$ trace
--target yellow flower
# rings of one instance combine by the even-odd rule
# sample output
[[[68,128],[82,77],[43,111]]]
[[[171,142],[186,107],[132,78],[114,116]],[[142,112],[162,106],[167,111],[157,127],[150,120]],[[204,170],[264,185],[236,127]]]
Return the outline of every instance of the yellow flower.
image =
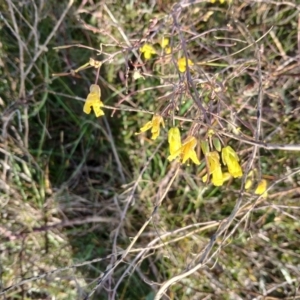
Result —
[[[235,151],[229,146],[222,148],[222,160],[224,164],[228,166],[228,170],[229,172],[234,178],[241,177],[243,174],[241,167],[239,163],[239,159]]]
[[[174,127],[170,129],[168,133],[168,139],[170,155],[168,158],[170,161],[174,159],[181,154],[181,145],[182,147],[181,140],[180,132],[179,128],[175,127]]]
[[[214,151],[206,154],[207,162],[208,162],[209,174],[212,174],[212,181],[213,185],[218,186],[219,186],[223,185],[225,177],[222,172],[221,165],[219,159],[220,159],[219,156],[218,152]]]
[[[182,159],[182,163],[184,163],[189,159],[190,159],[197,165],[201,164],[194,149],[196,147],[197,143],[197,141],[195,137],[193,136],[188,136],[183,143],[182,148],[181,146]]]
[[[104,115],[104,111],[100,108],[103,107],[103,102],[100,100],[101,92],[99,85],[93,84],[90,87],[90,92],[88,95],[83,108],[84,113],[89,114],[91,113],[91,109],[93,108],[93,110],[97,118],[98,117]]]
[[[180,156],[182,163],[184,163],[189,159],[191,159],[195,164],[199,165],[201,163],[200,162],[194,149],[197,144],[197,140],[196,139],[194,136],[188,136],[182,144],[180,148],[176,150],[174,146],[174,151],[168,158],[169,161],[171,161]],[[175,138],[178,139],[178,136]],[[172,144],[175,145],[175,144],[176,143]]]
[[[178,58],[177,65],[178,63],[178,68],[180,72],[185,72],[186,70],[186,58],[184,57],[179,59]],[[194,65],[194,63],[189,59],[187,59],[188,65],[189,67]]]
[[[164,122],[162,116],[158,115],[154,115],[151,121],[148,122],[141,128],[139,133],[135,133],[138,134],[144,132],[152,128],[151,132],[152,134],[152,135],[151,139],[154,140],[159,136],[160,130],[160,125],[161,123],[164,128]]]
[[[169,44],[169,39],[164,37],[163,36],[160,42],[160,45],[162,49],[165,49]]]
[[[171,52],[171,47],[167,46],[164,50],[166,54],[170,54]]]
[[[156,52],[153,46],[147,43],[146,43],[141,47],[139,48],[141,49],[139,49],[141,53],[143,53],[146,60],[151,59],[151,56],[155,54],[156,54]]]
[[[245,185],[245,189],[248,190],[251,188],[253,183],[251,179],[247,179]]]
[[[262,197],[266,198],[267,196],[267,191],[266,193],[267,185],[267,181],[264,179],[262,179],[258,184],[258,185],[254,193],[257,195],[262,195]]]

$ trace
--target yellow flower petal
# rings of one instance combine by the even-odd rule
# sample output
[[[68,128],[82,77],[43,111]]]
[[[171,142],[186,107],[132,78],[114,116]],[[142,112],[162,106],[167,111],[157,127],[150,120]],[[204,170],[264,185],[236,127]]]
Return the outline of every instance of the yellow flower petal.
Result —
[[[181,153],[181,148],[179,149],[171,155],[169,155],[167,159],[170,161],[174,160],[175,159],[180,156],[181,156],[182,152]]]
[[[212,182],[214,186],[222,186],[224,182],[223,177],[223,175],[221,169],[218,169],[217,171],[212,174]]]
[[[251,179],[247,179],[245,185],[245,189],[248,190],[250,189],[253,183]]]
[[[144,132],[150,129],[151,129],[152,136],[151,139],[154,140],[159,136],[160,130],[160,126],[161,124],[164,128],[164,122],[162,116],[158,115],[154,115],[151,121],[148,122],[141,128],[139,133],[135,133],[138,134]]]
[[[93,109],[96,116],[96,117],[100,117],[100,116],[104,115],[104,111],[100,108],[103,107],[103,103],[100,101],[98,104],[94,105],[93,104]]]
[[[206,183],[208,178],[208,174],[205,174],[202,178],[202,182]]]
[[[162,49],[166,48],[169,44],[169,39],[164,37],[161,39],[160,45]]]
[[[90,114],[92,109],[91,103],[86,100],[83,108],[83,112],[87,114]]]
[[[201,164],[200,163],[200,162],[195,151],[191,151],[189,157],[192,161],[194,163],[197,165]]]
[[[257,195],[262,195],[263,197],[267,197],[267,193],[265,192],[267,189],[267,181],[264,179],[262,179],[259,183],[254,193]]]
[[[152,129],[151,131],[152,135],[151,139],[153,140],[156,140],[159,135],[160,131],[159,130],[157,131],[153,130],[153,128]]]
[[[190,159],[197,165],[201,164],[194,149],[197,144],[197,141],[195,137],[193,136],[188,136],[186,140],[184,142],[181,149],[182,153],[182,163],[184,163],[189,159]]]
[[[159,136],[160,130],[160,125],[162,125],[162,127],[165,127],[163,118],[162,117],[158,115],[154,115],[153,119],[152,120],[152,125],[153,123],[152,129],[151,131],[152,135],[151,139],[154,140]]]
[[[221,165],[219,160],[220,158],[218,152],[214,151],[206,154],[206,156],[208,163],[209,173],[212,174],[212,182],[215,186],[219,186],[223,185],[224,181],[223,173],[222,172]]]
[[[152,126],[152,121],[148,121],[150,122],[147,122],[144,126],[140,128],[140,132],[144,132],[152,128],[153,124]]]
[[[168,133],[168,139],[170,155],[168,158],[170,161],[174,159],[179,156],[180,156],[181,152],[181,145],[182,147],[181,140],[180,132],[179,128],[175,127],[172,128],[171,127]]]
[[[92,107],[97,118],[98,117],[104,115],[104,111],[100,108],[103,107],[103,103],[100,99],[101,93],[100,87],[98,85],[94,84],[93,83],[90,87],[90,92],[88,95],[83,108],[84,113],[88,114],[92,113],[91,112]]]
[[[189,67],[194,65],[194,64],[190,59],[186,59],[184,56],[183,58],[179,58],[177,62],[179,71],[183,73],[184,72],[186,71],[186,62],[187,60],[188,64]]]
[[[96,94],[100,96],[99,97],[101,96],[101,90],[99,86],[100,85],[92,84],[90,87],[90,93]]]
[[[226,172],[222,174],[223,180],[223,182],[220,178],[220,175],[217,171],[217,175],[215,175],[214,180],[213,178],[212,183],[216,186],[221,186],[224,182],[229,180],[233,177],[229,174],[231,173]],[[208,174],[206,174],[202,177],[202,181],[205,183],[207,182]],[[221,183],[222,181],[222,184]]]
[[[241,167],[239,163],[239,159],[238,156],[234,150],[229,146],[222,148],[222,160],[224,164],[228,166],[228,170],[229,172],[234,178],[241,177],[243,174]]]
[[[171,52],[171,47],[169,47],[167,46],[164,50],[166,54],[170,54]]]
[[[193,136],[188,136],[182,144],[181,143],[180,138],[180,134],[179,129],[175,127],[176,128],[171,128],[169,131],[168,139],[170,146],[170,155],[168,156],[168,160],[171,161],[178,157],[180,157],[180,158],[183,164],[184,163],[189,159],[191,159],[195,164],[199,165],[201,163],[200,162],[194,149],[197,144],[197,139]]]

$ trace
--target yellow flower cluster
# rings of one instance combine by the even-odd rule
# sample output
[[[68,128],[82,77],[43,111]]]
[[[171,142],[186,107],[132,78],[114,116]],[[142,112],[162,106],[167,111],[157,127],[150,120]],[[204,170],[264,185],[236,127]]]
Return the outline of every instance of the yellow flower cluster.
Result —
[[[223,147],[221,153],[223,164],[228,167],[228,172],[223,173],[220,160],[220,154],[216,151],[209,152],[209,146],[205,147],[201,145],[206,158],[208,171],[208,175],[206,175],[202,178],[205,183],[211,174],[213,186],[221,186],[224,182],[232,177],[237,178],[242,176],[243,172],[239,162],[238,154],[229,146]],[[168,160],[171,161],[178,158],[182,164],[186,163],[189,159],[198,166],[200,163],[195,148],[197,144],[197,140],[194,136],[190,135],[182,142],[179,127],[173,127],[169,129],[168,133],[169,153]],[[148,122],[141,128],[139,133],[144,132],[151,129],[152,137],[150,138],[154,140],[159,136],[160,130],[160,125],[164,126],[163,116],[158,115],[154,115],[151,121]]]
[[[207,162],[208,168],[208,174],[212,176],[212,183],[216,186],[221,186],[226,180],[230,179],[231,176],[235,178],[241,177],[243,174],[242,169],[239,163],[239,159],[236,153],[230,146],[225,146],[227,147],[222,148],[222,153],[221,153],[223,164],[228,167],[228,172],[223,173],[221,166],[219,153],[216,151],[209,152],[205,154]],[[207,180],[207,174],[202,179],[205,183]]]
[[[100,85],[92,84],[90,87],[90,92],[88,95],[83,108],[84,113],[89,114],[91,113],[92,107],[96,117],[98,117],[104,115],[104,113],[102,109],[100,108],[104,106],[103,102],[100,100],[101,94],[101,90],[99,86]]]
[[[168,160],[171,161],[177,158],[180,158],[181,162],[184,163],[188,161],[188,159],[190,159],[197,165],[201,164],[194,149],[196,148],[197,142],[196,138],[193,136],[188,136],[181,144],[181,138],[179,129],[176,127],[174,127],[169,130],[168,134],[168,138],[170,155],[168,156]]]
[[[205,140],[200,143],[202,151],[204,155],[207,169],[207,174],[202,177],[203,182],[207,182],[211,179],[211,183],[215,186],[222,186],[224,182],[232,178],[240,178],[243,174],[238,155],[231,146],[222,147],[221,142],[213,130],[209,130]],[[184,164],[190,160],[196,165],[200,165],[200,161],[198,157],[195,149],[198,143],[196,138],[193,134],[189,134],[182,142],[179,127],[171,127],[168,132],[168,137],[169,149],[170,155],[166,158],[170,161],[177,159],[180,163]],[[92,84],[83,108],[84,113],[89,114],[93,111],[97,117],[104,115],[102,108],[104,105],[101,99],[101,90],[98,84]],[[139,134],[151,130],[151,139],[156,140],[160,133],[161,127],[165,127],[164,121],[161,115],[155,114],[150,121],[140,128]],[[148,43],[144,43],[139,49],[143,56],[147,60],[157,53],[154,47]],[[177,65],[179,72],[184,73],[188,67],[194,66],[194,63],[186,57],[182,57],[177,60]],[[257,186],[254,193],[266,197],[267,181],[262,179]],[[166,53],[170,53],[169,39],[163,37],[159,42],[161,48]],[[252,180],[247,180],[245,187],[247,191],[252,185]],[[227,167],[228,172],[223,172],[222,165]],[[136,78],[140,78],[141,74],[135,74]],[[100,69],[101,62],[96,66]],[[222,4],[226,0],[219,0]],[[213,3],[217,0],[210,0]],[[228,4],[232,1],[227,0]],[[92,65],[93,61],[88,64]]]
[[[150,44],[146,43],[138,49],[143,54],[145,59],[147,60],[151,59],[153,55],[157,54],[157,52],[154,47]],[[186,72],[187,66],[191,68],[194,64],[191,60],[185,57],[180,57],[177,61],[177,66],[179,71],[182,73]],[[162,38],[159,42],[160,47],[163,49],[166,54],[170,54],[171,53],[171,49],[169,46],[169,38],[162,37]]]

